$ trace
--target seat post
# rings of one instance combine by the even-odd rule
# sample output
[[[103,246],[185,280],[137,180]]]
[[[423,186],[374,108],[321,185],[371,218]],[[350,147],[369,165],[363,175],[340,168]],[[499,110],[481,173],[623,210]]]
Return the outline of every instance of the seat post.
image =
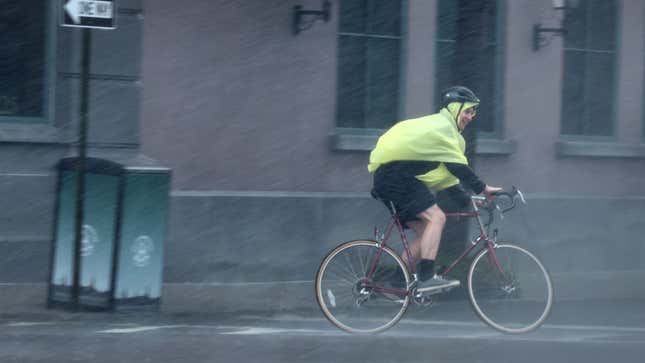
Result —
[[[391,213],[394,215],[396,215],[396,209],[392,201],[391,200],[389,201],[390,209]]]

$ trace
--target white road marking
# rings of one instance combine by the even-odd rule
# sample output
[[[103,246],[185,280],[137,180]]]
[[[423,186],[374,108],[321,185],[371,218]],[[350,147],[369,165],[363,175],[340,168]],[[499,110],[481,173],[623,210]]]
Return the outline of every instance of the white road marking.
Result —
[[[399,322],[399,324],[418,325],[435,325],[442,326],[465,327],[487,327],[483,322],[475,322],[453,321],[448,321],[438,320],[434,321],[420,320],[414,320],[411,319],[407,320],[403,320]]]
[[[253,335],[276,334],[317,334],[315,335],[324,334],[322,335],[336,334],[336,332],[330,330],[316,329],[299,329],[277,328],[255,327],[246,327],[241,330],[230,332],[219,333],[225,335]]]
[[[214,325],[190,324],[180,324],[178,325],[171,325],[149,326],[137,326],[130,328],[116,328],[96,331],[97,333],[118,334],[124,334],[142,332],[147,331],[151,331],[163,329],[176,329],[180,328],[199,329],[222,329],[222,327]]]
[[[147,331],[157,330],[172,327],[170,326],[139,326],[141,327],[127,328],[120,328],[104,330],[97,331],[97,333],[123,334],[140,332]]]
[[[55,322],[16,322],[14,323],[10,323],[6,324],[6,326],[13,327],[24,327],[37,326],[50,325],[54,325],[57,323]]]
[[[615,333],[610,332],[580,333],[562,335],[542,332],[514,335],[504,334],[484,327],[482,331],[469,331],[465,332],[445,331],[422,331],[400,330],[392,329],[384,333],[384,335],[425,339],[430,335],[432,339],[449,340],[457,339],[476,340],[520,341],[527,342],[545,342],[578,343],[582,342],[593,343],[601,342],[606,343],[642,343],[645,339],[624,341],[616,339]],[[239,325],[235,331],[218,333],[224,335],[302,335],[335,336],[339,335],[350,336],[352,335],[331,327],[328,329],[304,329],[274,328],[255,326],[243,327]],[[444,321],[441,325],[446,325]]]

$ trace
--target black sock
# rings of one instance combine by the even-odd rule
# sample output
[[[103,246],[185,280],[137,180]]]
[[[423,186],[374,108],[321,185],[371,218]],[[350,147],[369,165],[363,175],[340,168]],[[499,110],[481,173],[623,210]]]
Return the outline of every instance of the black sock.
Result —
[[[434,275],[434,260],[425,259],[421,259],[417,264],[417,271],[418,277],[420,281],[425,281],[433,277]]]

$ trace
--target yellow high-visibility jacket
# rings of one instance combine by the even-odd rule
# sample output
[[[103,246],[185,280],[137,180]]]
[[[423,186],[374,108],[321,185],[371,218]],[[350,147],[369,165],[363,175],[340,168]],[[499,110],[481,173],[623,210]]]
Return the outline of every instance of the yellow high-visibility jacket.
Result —
[[[448,162],[469,165],[465,154],[465,141],[458,129],[454,107],[451,103],[448,108],[442,108],[439,113],[399,122],[392,127],[380,137],[370,155],[368,171],[373,172],[381,165],[393,161],[409,160],[441,162],[440,166],[424,174],[415,176],[431,190],[438,191],[460,183],[458,179],[448,171],[443,162]],[[464,109],[473,105],[466,102]]]

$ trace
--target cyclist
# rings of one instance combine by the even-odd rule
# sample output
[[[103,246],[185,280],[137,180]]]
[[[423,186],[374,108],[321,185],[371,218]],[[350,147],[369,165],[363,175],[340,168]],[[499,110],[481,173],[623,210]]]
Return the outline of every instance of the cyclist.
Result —
[[[454,86],[445,90],[442,95],[442,106],[438,113],[413,119],[405,120],[397,123],[382,135],[370,155],[368,170],[374,172],[373,185],[373,194],[387,204],[392,201],[398,213],[402,224],[414,230],[418,238],[410,244],[411,253],[416,263],[419,282],[416,291],[423,292],[438,290],[459,285],[460,281],[444,279],[434,273],[434,263],[439,247],[442,232],[446,219],[445,214],[436,203],[434,192],[445,190],[462,206],[466,206],[470,201],[470,197],[460,183],[478,194],[484,192],[487,197],[503,189],[487,185],[481,181],[469,166],[465,154],[465,141],[461,134],[466,126],[474,119],[480,101],[470,89],[462,86]]]

